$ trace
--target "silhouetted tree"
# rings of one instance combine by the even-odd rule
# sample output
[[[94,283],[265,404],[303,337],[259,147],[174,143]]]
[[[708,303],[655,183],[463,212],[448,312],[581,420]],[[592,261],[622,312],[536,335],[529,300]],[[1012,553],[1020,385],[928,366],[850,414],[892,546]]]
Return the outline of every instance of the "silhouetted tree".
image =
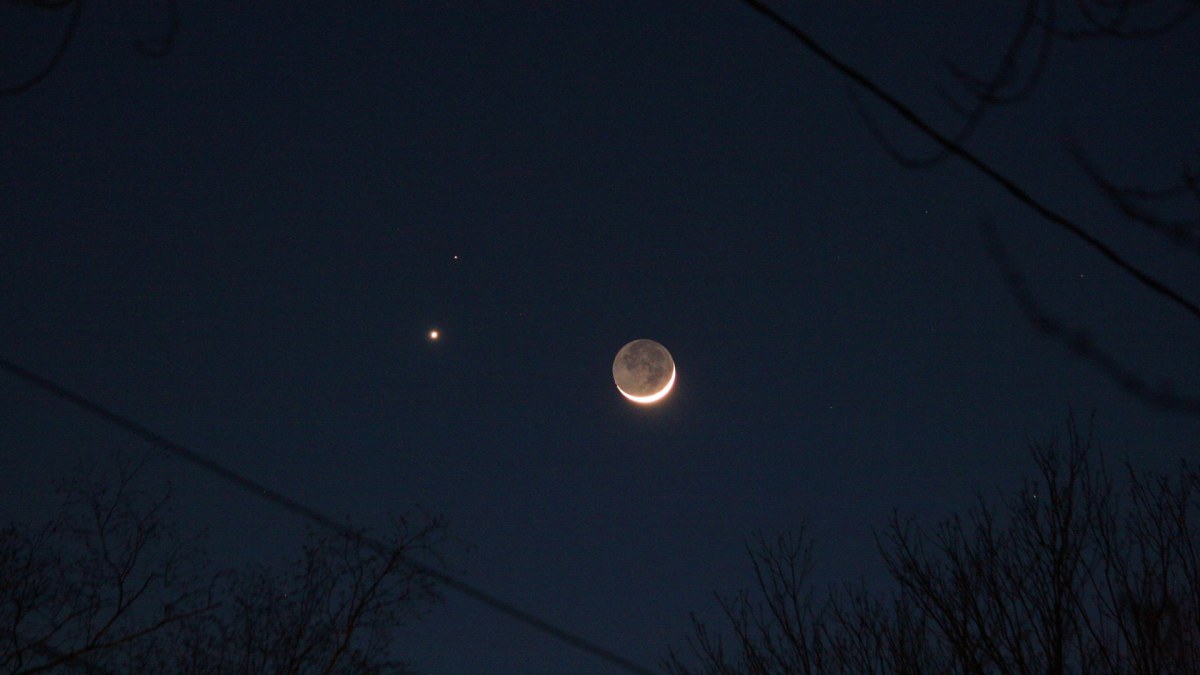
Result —
[[[425,613],[438,598],[434,579],[409,563],[410,555],[439,560],[446,529],[437,518],[397,519],[384,541],[391,550],[384,555],[353,537],[311,532],[299,556],[282,567],[258,566],[240,570],[213,570],[195,538],[184,537],[170,519],[168,493],[156,495],[139,489],[135,478],[143,464],[121,461],[114,480],[78,478],[63,484],[64,506],[60,514],[41,526],[9,525],[0,531],[0,672],[39,673],[70,667],[92,673],[292,673],[407,673],[406,665],[391,653],[395,628]]]
[[[889,592],[847,587],[828,592],[818,601],[810,582],[811,548],[805,534],[755,539],[749,549],[755,580],[753,588],[720,600],[729,630],[716,630],[696,620],[687,651],[671,653],[663,667],[678,675],[697,673],[929,673],[1061,675],[1068,673],[1195,674],[1200,670],[1200,472],[1184,464],[1173,474],[1138,473],[1126,465],[1119,486],[1092,449],[1092,439],[1070,424],[1064,447],[1055,442],[1030,446],[1038,474],[1014,494],[992,501],[980,497],[965,515],[955,515],[928,529],[895,515],[878,539],[879,548],[895,586]]]

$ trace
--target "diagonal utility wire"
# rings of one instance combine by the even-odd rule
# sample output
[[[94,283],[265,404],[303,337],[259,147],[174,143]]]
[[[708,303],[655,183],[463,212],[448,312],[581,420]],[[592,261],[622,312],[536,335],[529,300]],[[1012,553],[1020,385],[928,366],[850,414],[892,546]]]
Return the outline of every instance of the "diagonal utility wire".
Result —
[[[28,369],[0,356],[0,368],[22,380],[74,405],[155,446],[179,457],[260,498],[273,502],[288,511],[339,535],[350,538],[382,555],[390,555],[393,551],[381,541],[356,531],[309,507],[248,478],[113,411]],[[638,675],[655,675],[655,672],[476,587],[406,556],[405,560],[414,568],[449,587],[536,630],[631,673]]]
[[[772,8],[759,0],[740,0],[745,4],[785,30],[821,59],[852,81],[865,89],[892,109],[904,119],[951,154],[960,158],[998,184],[1014,197],[1047,220],[1069,232],[1149,289],[1182,308],[1200,320],[1200,306],[1162,282],[1123,258],[1119,253],[1080,226],[1035,198],[1028,192],[998,170],[956,142],[940,133],[897,98],[856,69],[840,59],[809,35]]]

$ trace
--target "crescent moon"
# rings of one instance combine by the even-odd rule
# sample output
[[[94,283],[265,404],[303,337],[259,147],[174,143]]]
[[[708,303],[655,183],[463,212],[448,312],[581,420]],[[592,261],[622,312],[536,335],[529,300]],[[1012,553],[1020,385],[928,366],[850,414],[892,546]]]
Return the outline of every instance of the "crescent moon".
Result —
[[[675,363],[669,352],[660,344],[650,339],[639,339],[626,344],[618,353],[613,363],[613,378],[619,392],[629,400],[639,404],[653,404],[669,394],[673,387],[676,377]]]
[[[624,396],[630,400],[640,404],[646,404],[653,403],[665,397],[671,391],[677,374],[673,365],[670,378],[666,385],[658,392],[645,396],[634,396],[622,390],[618,384],[618,391]]]

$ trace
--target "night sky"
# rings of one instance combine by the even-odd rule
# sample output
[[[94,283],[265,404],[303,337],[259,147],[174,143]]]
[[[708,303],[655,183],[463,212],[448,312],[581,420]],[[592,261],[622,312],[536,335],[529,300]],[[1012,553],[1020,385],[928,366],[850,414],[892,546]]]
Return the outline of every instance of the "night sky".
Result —
[[[245,3],[182,3],[178,39],[165,59],[146,59],[132,45],[164,33],[166,11],[157,2],[88,3],[62,64],[37,88],[0,101],[0,353],[325,514],[380,527],[390,514],[424,509],[448,518],[460,578],[647,667],[687,637],[690,615],[717,620],[714,596],[752,583],[745,538],[810,523],[820,583],[885,581],[872,536],[894,510],[931,520],[968,507],[974,491],[1014,490],[1032,469],[1025,443],[1061,432],[1069,410],[1094,417],[1101,447],[1151,470],[1200,453],[1200,419],[1165,412],[1138,400],[1027,322],[988,253],[977,224],[990,218],[1040,303],[1157,385],[1200,393],[1200,326],[956,159],[923,171],[901,169],[872,137],[842,76],[740,1],[679,2]],[[1117,214],[1064,149],[1069,133],[1114,180],[1149,187],[1169,185],[1200,146],[1200,19],[1160,39],[1059,42],[1028,101],[990,112],[967,146],[1014,180],[1195,300],[1200,298],[1200,259]],[[943,59],[983,73],[995,68],[1021,17],[1020,2],[777,2],[788,17],[949,134],[957,119],[939,92],[962,96]],[[4,521],[38,518],[56,505],[52,481],[112,449],[145,450],[136,440],[8,375],[0,378],[0,515]],[[426,673],[613,673],[616,669],[458,594],[399,634],[400,651]],[[208,533],[208,549],[222,566],[277,559],[298,550],[305,523],[178,460],[163,459],[151,478],[172,483],[180,523]],[[0,3],[0,84],[34,74],[51,55],[69,15]],[[635,407],[612,384],[614,354],[637,337],[662,342],[678,365],[674,392],[655,407]],[[897,147],[922,154],[933,146],[860,91],[859,98]]]

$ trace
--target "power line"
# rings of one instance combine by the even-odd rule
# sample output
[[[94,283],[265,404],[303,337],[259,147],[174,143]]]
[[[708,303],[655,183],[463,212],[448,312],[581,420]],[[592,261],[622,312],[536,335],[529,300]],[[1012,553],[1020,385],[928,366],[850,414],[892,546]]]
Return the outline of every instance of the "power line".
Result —
[[[759,0],[740,0],[746,5],[784,29],[825,62],[883,102],[908,122],[947,151],[965,161],[1002,187],[1014,197],[1047,220],[1069,232],[1149,289],[1182,308],[1200,320],[1200,306],[1162,282],[1126,260],[1112,248],[1064,216],[1038,200],[1008,177],[976,155],[936,130],[896,97],[874,82],[861,72],[840,59],[810,36],[775,10]]]
[[[337,534],[355,541],[382,555],[391,555],[394,551],[381,541],[351,528],[285,495],[240,474],[77,393],[1,356],[0,368],[21,379],[159,448],[177,456],[258,497],[273,502],[288,511]],[[455,577],[405,556],[405,560],[416,570],[469,597],[536,630],[631,673],[638,675],[655,675],[655,672],[472,585]]]

